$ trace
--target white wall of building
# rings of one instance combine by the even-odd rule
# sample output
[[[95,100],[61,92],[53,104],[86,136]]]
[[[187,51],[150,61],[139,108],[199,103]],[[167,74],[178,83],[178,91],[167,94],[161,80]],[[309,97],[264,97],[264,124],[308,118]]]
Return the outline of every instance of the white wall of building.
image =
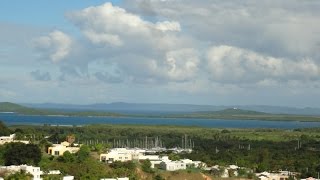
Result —
[[[64,152],[69,151],[71,153],[75,153],[79,151],[80,149],[80,147],[71,147],[69,143],[67,142],[63,142],[60,144],[54,144],[50,147],[48,149],[48,154],[55,156],[62,156]]]
[[[64,175],[63,180],[74,180],[74,176],[65,176]]]
[[[111,149],[108,153],[102,154],[100,156],[100,161],[105,161],[103,162],[111,163],[115,161],[119,161],[124,162],[126,161],[137,160],[141,159],[141,156],[142,158],[145,151],[146,150],[136,149],[135,149],[117,148],[113,148],[115,149]]]
[[[42,180],[41,175],[45,174],[47,174],[42,171],[41,171],[40,167],[37,167],[25,165],[13,165],[9,166],[0,166],[0,171],[5,171],[9,173],[9,174],[13,174],[21,171],[21,170],[26,172],[27,173],[31,174],[33,176],[33,180]],[[48,174],[60,174],[62,173],[58,170],[50,170]]]
[[[129,180],[129,178],[128,177],[124,177],[122,178],[103,178],[99,180]]]
[[[186,163],[185,163],[182,161],[170,161],[164,162],[164,161],[160,163],[160,168],[165,170],[170,171],[182,170],[186,169]]]
[[[40,180],[42,179],[41,176],[43,173],[40,169],[40,167],[35,167],[26,165],[22,165],[18,166],[13,165],[11,166],[0,166],[0,170],[4,170],[9,172],[12,173],[16,173],[22,171],[20,170],[27,172],[25,173],[29,173],[33,176],[33,180]]]
[[[0,145],[7,143],[15,142],[19,142],[27,144],[29,144],[29,141],[15,140],[14,141],[15,137],[15,134],[11,134],[10,136],[0,136]]]

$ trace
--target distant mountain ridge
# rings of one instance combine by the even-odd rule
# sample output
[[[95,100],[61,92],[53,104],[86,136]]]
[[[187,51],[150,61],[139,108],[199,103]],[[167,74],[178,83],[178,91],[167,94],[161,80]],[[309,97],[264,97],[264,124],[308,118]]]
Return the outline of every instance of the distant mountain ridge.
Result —
[[[0,102],[0,112],[6,112],[23,113],[29,112],[36,113],[41,113],[41,111],[33,108],[23,106],[18,104],[7,102]]]
[[[14,113],[26,115],[56,115],[75,116],[122,116],[121,114],[106,112],[101,112],[103,111],[98,112],[92,111],[81,111],[75,112],[69,111],[71,112],[64,111],[60,111],[53,109],[44,109],[33,107],[26,107],[18,104],[7,102],[0,102],[0,113]]]
[[[306,115],[320,115],[320,108],[298,108],[292,107],[272,106],[258,105],[236,106],[223,106],[203,105],[181,104],[159,104],[155,103],[151,104],[127,103],[120,102],[107,104],[98,104],[84,105],[62,104],[49,103],[41,104],[21,104],[21,105],[8,102],[2,102],[0,105],[0,109],[3,112],[9,112],[18,111],[22,112],[31,111],[35,113],[45,110],[56,111],[69,111],[73,112],[82,111],[114,112],[118,113],[131,114],[148,114],[148,112],[159,113],[169,114],[186,113],[206,113],[225,110],[228,109],[237,109],[260,112],[262,113],[281,114]]]
[[[113,103],[102,103],[85,105],[65,104],[46,103],[42,104],[21,104],[28,107],[45,109],[72,110],[84,110],[103,111],[122,112],[126,112],[130,113],[135,112],[144,112],[148,111],[155,112],[162,112],[173,113],[182,112],[187,113],[209,111],[220,111],[220,110],[236,108],[244,110],[255,111],[267,113],[278,114],[283,114],[306,115],[320,115],[320,108],[309,108],[311,107],[303,108],[289,107],[279,106],[257,105],[242,105],[226,106],[204,105],[180,104],[172,104],[150,103],[134,103],[117,102]]]
[[[88,117],[92,116],[99,117],[119,117],[152,118],[189,118],[214,119],[253,120],[265,120],[276,121],[280,120],[287,121],[320,121],[320,116],[314,115],[301,115],[279,114],[275,114],[242,109],[236,108],[225,108],[221,110],[199,111],[173,112],[171,108],[171,113],[162,113],[164,114],[156,113],[146,113],[146,106],[148,105],[150,112],[150,107],[155,108],[159,108],[156,110],[162,110],[165,108],[179,107],[183,106],[195,110],[195,107],[198,111],[199,106],[195,105],[181,105],[149,104],[138,105],[140,104],[127,104],[117,103],[116,105],[118,109],[125,109],[124,106],[127,108],[134,106],[134,105],[139,107],[134,110],[141,110],[138,108],[143,108],[144,112],[135,113],[120,113],[113,110],[108,109],[108,113],[105,108],[103,111],[83,109],[71,110],[61,110],[62,106],[59,106],[60,110],[56,109],[48,109],[48,106],[44,109],[37,108],[33,107],[31,108],[12,103],[5,102],[0,104],[0,112],[14,112],[20,115],[33,115],[56,116],[75,116]],[[111,104],[112,107],[115,108],[115,104]]]
[[[44,114],[48,113],[55,114],[60,112],[58,111],[54,111],[47,106],[46,109],[43,109],[35,107],[26,107],[18,104],[7,102],[0,102],[0,112],[11,112],[25,114],[23,113],[30,114],[30,113],[34,114],[38,113],[39,114]],[[261,112],[246,110],[244,110],[236,108],[227,108],[229,109],[225,109],[216,111],[202,111],[190,112],[190,114],[206,114],[225,115],[259,115],[264,114],[266,113]],[[113,103],[112,105],[118,106],[118,108],[124,106],[122,105],[126,105],[128,109],[132,106],[124,103]],[[168,106],[163,104],[164,105],[153,104],[153,106]],[[91,113],[98,113],[102,111],[100,111],[91,111]],[[86,111],[78,111],[78,113],[81,113]],[[97,106],[96,108],[102,106],[100,105],[95,105]],[[194,106],[188,105],[182,105],[185,106],[189,106],[193,107]],[[86,112],[90,114],[90,111]],[[173,106],[178,106],[176,105],[170,105]],[[150,109],[150,104],[149,107]]]
[[[197,112],[193,114],[204,114],[221,115],[265,115],[269,113],[260,112],[256,111],[246,110],[235,108],[230,108],[226,109],[218,111],[202,112]]]

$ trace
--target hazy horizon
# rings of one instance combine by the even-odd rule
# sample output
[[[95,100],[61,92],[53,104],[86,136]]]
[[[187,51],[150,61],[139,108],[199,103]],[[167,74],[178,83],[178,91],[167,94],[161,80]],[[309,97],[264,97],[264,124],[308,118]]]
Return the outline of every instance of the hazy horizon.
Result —
[[[29,104],[40,105],[51,104],[56,105],[60,104],[65,105],[86,106],[97,105],[104,105],[129,104],[134,105],[132,104],[145,105],[151,104],[154,105],[168,105],[195,106],[210,106],[223,107],[225,106],[226,108],[235,107],[235,108],[239,107],[252,106],[263,107],[263,106],[267,107],[271,107],[296,108],[300,109],[307,108],[320,108],[320,107],[312,106],[288,106],[276,105],[256,104],[201,104],[181,103],[171,103],[151,102],[146,102],[142,103],[136,102],[100,102],[83,104],[67,103],[62,103],[56,102],[58,103],[52,102],[33,103],[31,102],[11,102],[9,103],[22,104],[20,105]]]
[[[29,103],[56,103],[85,105],[89,104],[118,102],[139,103],[184,104],[226,106],[239,105],[260,105],[294,107],[320,107],[320,1],[316,0],[303,1],[291,0],[234,1],[156,0],[117,0],[109,1],[99,0],[85,1],[81,0],[57,1],[44,0],[40,1],[35,0],[23,1],[14,0],[0,2],[0,102]]]

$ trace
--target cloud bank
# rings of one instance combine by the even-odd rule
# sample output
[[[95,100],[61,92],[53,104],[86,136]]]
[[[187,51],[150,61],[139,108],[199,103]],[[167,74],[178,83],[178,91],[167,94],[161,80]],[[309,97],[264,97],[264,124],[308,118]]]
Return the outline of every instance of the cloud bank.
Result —
[[[79,87],[85,84],[100,89],[113,87],[117,89],[131,89],[133,93],[139,93],[138,99],[143,99],[144,94],[158,94],[166,99],[189,99],[193,101],[198,97],[207,103],[211,100],[218,100],[222,103],[227,101],[229,97],[234,98],[246,93],[258,99],[265,93],[275,93],[279,97],[291,94],[293,99],[297,94],[302,97],[312,97],[307,94],[317,94],[320,82],[320,23],[320,11],[320,2],[315,0],[305,1],[291,0],[279,1],[273,0],[254,2],[248,0],[233,2],[235,1],[153,0],[130,0],[122,2],[120,6],[107,3],[65,13],[65,19],[74,27],[76,32],[70,32],[57,28],[53,31],[33,39],[34,52],[38,53],[42,62],[55,67],[58,71],[54,73],[47,73],[34,70],[29,74],[34,79],[40,81],[53,81],[62,86],[68,86],[64,83],[74,83]],[[122,90],[119,96],[119,100],[124,93],[126,98],[132,94]],[[241,103],[242,98],[235,98],[235,102]],[[161,98],[151,98],[157,101]],[[259,103],[258,100],[252,103]]]
[[[209,80],[215,82],[230,84],[255,83],[271,79],[275,81],[286,82],[291,80],[306,81],[319,81],[319,62],[317,62],[318,54],[312,49],[317,49],[319,38],[315,36],[305,35],[311,32],[317,32],[320,27],[314,24],[312,29],[305,28],[305,24],[313,24],[317,19],[312,13],[302,8],[301,12],[293,14],[294,6],[287,6],[281,3],[273,3],[272,7],[264,6],[267,2],[257,3],[251,3],[247,1],[240,3],[232,3],[207,1],[183,3],[177,0],[167,1],[148,1],[139,0],[126,2],[127,6],[132,5],[129,10],[106,3],[99,6],[93,6],[78,11],[68,12],[65,17],[81,32],[86,41],[82,42],[82,55],[86,56],[85,63],[72,62],[69,66],[76,68],[80,64],[87,67],[91,64],[99,62],[105,66],[105,70],[91,74],[104,82],[137,81],[146,83],[155,82],[167,83],[200,80]],[[52,62],[59,62],[67,58],[72,50],[77,51],[78,46],[73,45],[71,36],[59,31],[55,31],[36,40],[36,47],[42,50],[48,50],[48,56]],[[305,8],[309,8],[314,2],[303,3]],[[117,75],[112,75],[112,71],[118,71]],[[293,41],[299,41],[296,45]],[[76,59],[71,55],[70,59]]]

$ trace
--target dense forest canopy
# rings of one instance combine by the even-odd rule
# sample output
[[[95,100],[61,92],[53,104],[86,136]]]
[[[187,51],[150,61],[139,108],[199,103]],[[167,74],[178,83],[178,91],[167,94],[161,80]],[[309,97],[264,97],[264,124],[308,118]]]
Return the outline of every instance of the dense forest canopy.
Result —
[[[246,167],[254,170],[254,172],[270,171],[287,170],[301,173],[301,177],[316,176],[320,169],[320,132],[319,128],[307,129],[283,130],[273,129],[223,129],[192,127],[174,126],[157,126],[135,125],[99,125],[75,126],[69,127],[44,125],[42,126],[11,126],[10,129],[16,133],[19,139],[28,140],[34,143],[45,144],[47,140],[53,143],[58,143],[66,140],[66,137],[72,134],[75,138],[75,143],[80,143],[85,144],[97,153],[101,153],[112,147],[127,147],[129,142],[129,146],[138,144],[130,144],[130,142],[144,142],[143,140],[147,138],[149,143],[148,146],[153,145],[155,139],[161,140],[163,146],[168,148],[179,147],[183,147],[182,140],[187,137],[190,142],[189,147],[193,147],[193,152],[189,154],[182,154],[169,157],[182,158],[189,158],[193,160],[200,160],[210,165],[226,165],[235,164],[242,167]],[[63,163],[67,163],[73,165],[81,159],[82,162],[86,161],[86,151],[83,151],[75,156],[67,154],[58,162],[52,163],[57,165]],[[67,173],[69,168],[65,167]]]

